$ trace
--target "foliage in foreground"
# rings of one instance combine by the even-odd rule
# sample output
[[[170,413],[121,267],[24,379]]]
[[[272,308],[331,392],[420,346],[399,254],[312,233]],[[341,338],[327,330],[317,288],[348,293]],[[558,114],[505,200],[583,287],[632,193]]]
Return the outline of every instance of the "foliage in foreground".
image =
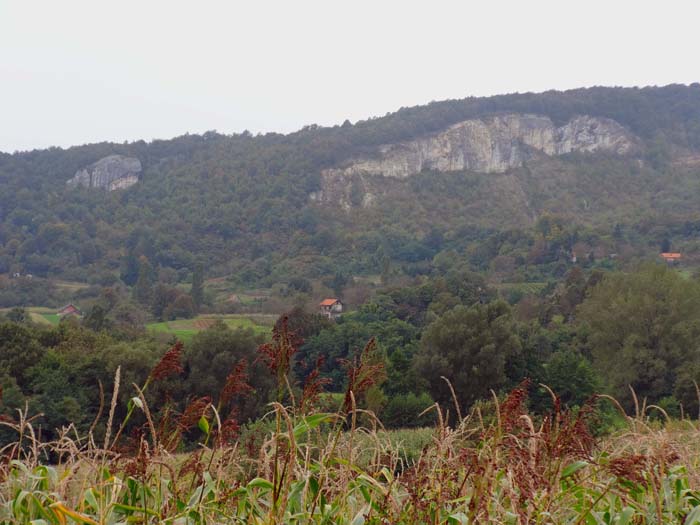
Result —
[[[377,366],[362,358],[349,365],[350,386],[338,412],[321,412],[314,409],[321,385],[311,377],[299,402],[280,393],[280,402],[273,403],[267,419],[269,432],[233,436],[235,430],[219,419],[223,404],[204,401],[171,419],[153,420],[141,388],[131,400],[128,414],[140,409],[147,417],[146,431],[121,440],[111,429],[119,382],[118,377],[103,443],[96,443],[91,433],[82,438],[69,426],[55,442],[41,443],[26,413],[19,413],[18,419],[1,421],[17,433],[17,440],[4,448],[0,491],[0,523],[71,524],[169,523],[174,524],[232,523],[405,524],[540,523],[609,524],[646,523],[700,523],[700,494],[695,473],[700,453],[681,437],[699,432],[695,426],[684,434],[650,424],[644,406],[636,416],[628,418],[628,431],[597,444],[588,427],[595,413],[592,403],[574,413],[561,409],[555,397],[553,413],[536,422],[526,410],[527,388],[522,384],[487,412],[476,409],[450,426],[437,405],[438,423],[433,429],[417,430],[431,437],[414,458],[371,414],[358,408],[355,400],[371,389]],[[184,457],[173,453],[178,436],[195,426],[204,437],[197,451]],[[154,380],[176,366],[173,352],[151,374]],[[229,395],[245,390],[241,373],[227,386]],[[285,356],[285,340],[278,340],[268,347],[270,355]],[[283,356],[274,363],[278,372],[285,362]]]

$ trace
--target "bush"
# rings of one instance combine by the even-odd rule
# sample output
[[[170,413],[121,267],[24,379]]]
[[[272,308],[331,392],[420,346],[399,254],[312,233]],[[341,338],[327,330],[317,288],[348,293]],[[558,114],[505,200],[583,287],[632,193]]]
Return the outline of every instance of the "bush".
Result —
[[[427,393],[423,393],[419,395],[412,393],[392,397],[382,412],[384,424],[388,427],[395,428],[401,427],[408,428],[422,427],[434,424],[435,420],[435,413],[432,411],[419,417],[424,410],[435,403]]]
[[[672,396],[667,396],[659,400],[657,404],[670,418],[680,418],[681,413],[679,400]],[[663,418],[664,416],[659,415]]]

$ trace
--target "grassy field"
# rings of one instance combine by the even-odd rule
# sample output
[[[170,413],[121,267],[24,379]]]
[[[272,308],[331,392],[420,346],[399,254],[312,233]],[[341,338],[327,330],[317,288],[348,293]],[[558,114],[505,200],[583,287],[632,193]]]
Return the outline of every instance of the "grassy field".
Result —
[[[271,289],[242,290],[237,286],[228,281],[226,277],[210,278],[205,281],[205,285],[207,292],[213,295],[215,304],[237,304],[243,306],[259,306],[271,297]]]
[[[90,287],[90,285],[86,283],[72,281],[58,280],[51,281],[58,290],[73,293]]]
[[[41,322],[48,323],[55,326],[59,324],[60,318],[58,314],[52,313],[30,313],[30,317],[37,322]]]
[[[58,326],[60,319],[56,313],[56,309],[45,307],[25,307],[24,309],[30,320],[38,324]],[[0,309],[0,313],[6,313],[10,311],[10,307],[4,309]]]
[[[218,321],[221,321],[229,327],[233,329],[252,329],[254,332],[262,334],[269,334],[272,327],[277,317],[273,315],[256,314],[258,315],[210,315],[198,316],[192,319],[185,319],[172,321],[152,323],[147,325],[147,329],[155,333],[162,333],[173,334],[179,339],[185,342],[189,342],[195,334],[208,328]]]
[[[251,329],[257,333],[268,335],[278,316],[263,314],[246,314],[244,315],[204,315],[191,319],[185,319],[172,321],[151,323],[145,326],[148,330],[157,333],[173,334],[184,342],[189,342],[195,334],[208,328],[216,322],[220,320],[232,329]],[[61,321],[55,309],[46,307],[26,307],[25,311],[33,322],[39,324],[56,326]],[[0,312],[5,313],[11,309],[0,309]]]

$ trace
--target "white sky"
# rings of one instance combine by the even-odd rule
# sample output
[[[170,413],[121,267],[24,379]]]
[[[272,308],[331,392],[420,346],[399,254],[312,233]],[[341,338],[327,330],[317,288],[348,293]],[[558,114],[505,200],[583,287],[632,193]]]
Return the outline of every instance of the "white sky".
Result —
[[[95,142],[166,138],[189,132],[291,131],[311,123],[329,125],[383,115],[399,108],[449,98],[599,85],[657,85],[700,81],[700,1],[555,0],[369,1],[361,0],[205,1],[0,0],[0,152]]]

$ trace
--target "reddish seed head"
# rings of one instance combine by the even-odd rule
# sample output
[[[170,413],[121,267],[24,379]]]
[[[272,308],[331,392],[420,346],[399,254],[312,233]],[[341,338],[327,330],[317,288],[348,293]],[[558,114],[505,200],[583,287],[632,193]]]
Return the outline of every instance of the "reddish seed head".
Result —
[[[240,426],[237,420],[233,416],[229,416],[222,424],[220,435],[220,443],[221,445],[233,443],[237,438],[240,430]]]
[[[188,405],[177,423],[183,430],[187,430],[193,427],[199,421],[211,404],[211,398],[207,396],[195,399]]]
[[[530,384],[530,379],[524,379],[519,386],[510,392],[500,407],[500,416],[505,431],[510,432],[519,424],[521,424],[520,417],[526,412],[525,408],[525,404],[527,400],[528,394],[527,390]]]
[[[371,338],[359,356],[352,361],[346,360],[341,360],[341,362],[346,368],[346,373],[348,381],[348,386],[345,395],[343,410],[347,412],[352,408],[352,397],[358,398],[372,386],[381,382],[386,378],[383,362],[373,362],[373,358],[376,348],[376,342],[375,338]]]
[[[320,370],[325,360],[323,356],[320,356],[317,360],[316,365],[305,381],[299,407],[302,412],[307,408],[312,406],[317,402],[320,395],[324,390],[325,386],[331,383],[331,379],[320,377]]]
[[[205,467],[201,461],[201,457],[204,449],[198,449],[193,452],[185,462],[180,469],[178,476],[180,479],[188,474],[194,474],[196,479],[200,481]]]
[[[180,375],[184,370],[180,362],[181,355],[183,348],[183,343],[178,341],[165,353],[157,365],[153,369],[150,374],[150,379],[157,381],[164,379],[172,375]]]
[[[227,376],[225,384],[220,394],[220,405],[223,407],[229,404],[232,399],[236,396],[250,393],[253,389],[248,383],[247,362],[244,358],[237,363],[237,364],[229,375]]]
[[[273,333],[272,342],[261,345],[258,348],[259,358],[271,371],[285,374],[289,371],[292,356],[303,343],[303,339],[297,335],[297,333],[289,330],[288,323],[288,317],[284,316],[281,320],[276,323],[273,329]]]

